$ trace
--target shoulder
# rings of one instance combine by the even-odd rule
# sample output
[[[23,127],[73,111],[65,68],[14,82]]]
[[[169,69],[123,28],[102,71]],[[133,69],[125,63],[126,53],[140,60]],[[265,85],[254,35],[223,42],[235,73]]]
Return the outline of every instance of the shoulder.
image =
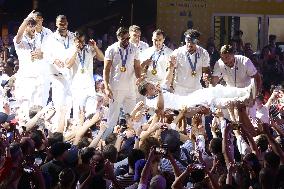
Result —
[[[209,55],[207,51],[207,50],[202,47],[197,45],[197,48],[198,52],[204,55]]]
[[[118,42],[116,42],[111,45],[107,47],[107,51],[112,51],[110,50],[114,51],[112,50],[118,49]]]
[[[149,46],[146,42],[142,41],[140,41],[139,44],[139,46],[148,48]]]
[[[166,46],[164,46],[164,51],[166,54],[170,54],[174,51],[173,50]]]
[[[129,43],[129,47],[130,51],[135,51],[133,52],[139,51],[139,48],[134,45],[133,43]]]
[[[45,27],[43,27],[43,30],[46,34],[51,35],[53,32],[49,29]]]

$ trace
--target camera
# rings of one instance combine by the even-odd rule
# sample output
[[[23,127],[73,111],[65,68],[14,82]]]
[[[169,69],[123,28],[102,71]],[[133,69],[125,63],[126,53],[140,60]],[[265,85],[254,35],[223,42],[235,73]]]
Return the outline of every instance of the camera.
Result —
[[[30,173],[29,174],[33,172],[35,170],[33,168],[29,167],[25,167],[24,169],[23,167],[23,171],[26,173]]]
[[[168,147],[168,145],[167,144],[163,144],[161,147],[157,147],[155,148],[155,152],[164,156],[167,155]]]

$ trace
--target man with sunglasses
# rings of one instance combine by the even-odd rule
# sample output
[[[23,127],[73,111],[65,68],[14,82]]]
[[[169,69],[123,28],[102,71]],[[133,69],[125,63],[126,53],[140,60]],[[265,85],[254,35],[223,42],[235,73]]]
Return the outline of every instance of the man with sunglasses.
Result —
[[[185,37],[185,45],[175,50],[172,54],[170,60],[170,65],[168,69],[168,76],[167,80],[171,80],[172,86],[170,86],[174,89],[174,93],[183,96],[185,96],[197,90],[202,88],[200,81],[201,78],[206,81],[208,80],[208,76],[210,75],[210,71],[209,66],[210,58],[208,52],[203,48],[198,45],[200,35],[199,31],[193,29],[189,29],[184,33]]]
[[[24,112],[27,112],[30,106],[35,105],[42,105],[42,95],[41,85],[42,87],[41,80],[42,82],[40,71],[42,65],[43,53],[40,44],[36,41],[35,34],[36,21],[34,19],[34,11],[32,11],[22,23],[19,28],[17,34],[14,39],[14,43],[15,47],[19,60],[19,69],[16,75],[15,91],[16,99],[21,103],[21,107]]]
[[[139,49],[129,42],[130,37],[129,34],[129,30],[126,28],[120,27],[116,33],[118,41],[112,45],[107,48],[105,55],[103,77],[105,88],[105,93],[110,99],[109,105],[108,126],[104,136],[108,136],[112,131],[118,120],[119,115],[121,106],[123,108],[125,113],[130,113],[134,108],[136,103],[135,78],[141,78],[141,68],[139,58]]]

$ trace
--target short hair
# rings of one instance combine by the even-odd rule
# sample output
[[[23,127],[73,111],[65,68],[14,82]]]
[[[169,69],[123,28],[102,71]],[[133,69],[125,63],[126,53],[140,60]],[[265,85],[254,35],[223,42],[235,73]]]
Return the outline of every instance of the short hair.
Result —
[[[260,135],[259,136],[256,140],[255,142],[256,142],[257,147],[259,147],[261,151],[261,152],[265,152],[268,148],[268,142],[269,144],[268,140],[265,135],[262,134]]]
[[[90,164],[89,163],[95,153],[95,149],[90,147],[86,147],[88,148],[85,148],[80,151],[81,153],[80,152],[82,163],[86,164]]]
[[[167,37],[166,36],[165,32],[161,29],[155,29],[157,30],[153,31],[153,36],[154,34],[159,35],[163,35],[163,38]]]
[[[146,81],[145,83],[141,83],[138,87],[138,91],[142,96],[146,96],[147,90],[146,88],[148,84]]]
[[[85,37],[85,33],[83,31],[79,30],[75,31],[74,34],[75,38],[80,39],[78,38]]]
[[[234,50],[232,46],[230,45],[224,45],[221,47],[220,54],[234,54]]]
[[[132,31],[133,32],[140,31],[141,33],[141,28],[139,26],[135,25],[131,25],[129,28],[129,32]]]
[[[111,144],[110,145],[106,145],[103,149],[103,155],[105,159],[109,159],[110,162],[115,163],[117,158],[117,154],[118,152],[115,146]]]
[[[184,34],[186,36],[190,36],[188,37],[197,39],[200,37],[201,33],[198,31],[194,29],[190,29],[186,30]]]
[[[35,14],[33,15],[43,17],[42,13],[38,11],[37,11],[33,13]]]
[[[114,145],[117,139],[117,134],[115,133],[111,133],[110,135],[106,137],[105,142],[106,145],[111,144],[113,144]]]
[[[35,26],[37,23],[35,19],[33,18],[31,18],[27,21],[27,25]]]
[[[210,151],[214,154],[222,153],[222,139],[220,138],[213,138],[210,142],[209,147]]]
[[[117,37],[121,37],[126,34],[130,32],[129,31],[128,29],[124,27],[120,27],[120,29],[119,27],[116,33]]]
[[[272,34],[270,34],[269,37],[269,41],[274,40],[276,40],[276,35]]]
[[[66,19],[68,18],[64,15],[58,15],[56,18],[56,20]]]

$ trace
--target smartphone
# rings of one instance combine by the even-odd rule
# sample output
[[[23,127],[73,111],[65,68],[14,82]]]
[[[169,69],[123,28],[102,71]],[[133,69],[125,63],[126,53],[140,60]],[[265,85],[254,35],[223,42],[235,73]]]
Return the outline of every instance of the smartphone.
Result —
[[[200,164],[194,164],[194,168],[197,169],[204,169],[206,167],[204,165]]]
[[[168,145],[167,144],[163,144],[161,147],[157,147],[155,148],[155,152],[162,155],[166,155],[168,150]]]
[[[24,170],[23,171],[27,173],[32,173],[34,170],[30,167],[26,167],[22,169]]]

